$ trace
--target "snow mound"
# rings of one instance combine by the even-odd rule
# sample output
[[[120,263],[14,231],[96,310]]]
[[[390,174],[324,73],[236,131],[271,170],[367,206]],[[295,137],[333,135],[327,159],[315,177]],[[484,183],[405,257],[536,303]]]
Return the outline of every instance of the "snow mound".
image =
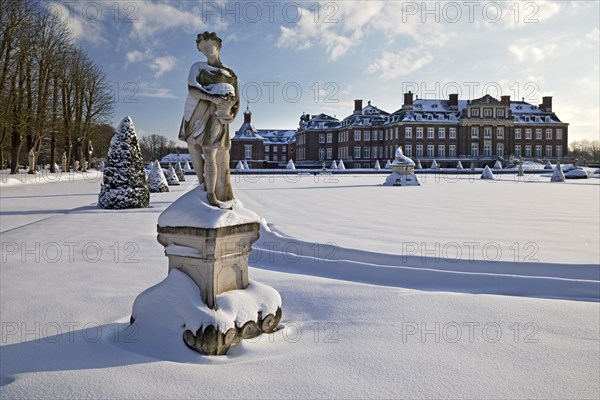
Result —
[[[296,168],[294,163],[292,159],[290,159],[287,164],[286,167],[286,169],[291,170],[295,170]]]
[[[565,180],[565,175],[562,169],[560,162],[558,162],[555,167],[550,181],[553,182],[564,182]]]
[[[438,166],[436,161],[435,158],[432,162],[430,169],[438,169]]]
[[[182,333],[187,330],[195,332],[202,326],[213,325],[223,332],[236,326],[241,327],[246,321],[257,321],[259,311],[262,315],[275,314],[282,304],[281,297],[275,289],[255,281],[251,281],[246,289],[229,291],[216,296],[217,310],[211,310],[202,302],[200,289],[188,275],[174,268],[163,281],[143,291],[134,301],[132,315],[136,332],[137,346],[128,346],[128,350],[136,350],[143,353],[151,352],[155,356],[181,362],[189,361],[191,357],[197,357],[196,353],[185,346]]]
[[[457,163],[456,169],[458,170],[462,170],[460,171],[464,170],[464,168],[460,160]]]
[[[331,169],[333,170],[338,169],[338,165],[335,160],[333,160],[330,166],[330,170]]]
[[[344,164],[343,160],[339,160],[341,161],[338,164],[338,168],[336,168],[340,170],[344,170],[346,169]]]
[[[481,179],[493,180],[494,179],[494,175],[491,169],[486,165],[484,169],[480,178]]]
[[[182,196],[170,205],[166,210],[162,212],[158,219],[158,225],[161,227],[191,227],[209,229],[251,223],[260,223],[260,217],[252,211],[244,208],[242,203],[236,199],[230,202],[231,209],[226,209],[214,207],[207,203],[206,194],[202,187],[198,186]]]
[[[544,169],[547,170],[552,170],[553,168],[551,162],[548,160],[545,164]]]
[[[502,165],[500,161],[498,159],[495,163],[494,168],[496,170],[502,170]]]
[[[379,160],[376,160],[376,162],[374,166],[374,170],[381,170],[381,166],[380,165]]]

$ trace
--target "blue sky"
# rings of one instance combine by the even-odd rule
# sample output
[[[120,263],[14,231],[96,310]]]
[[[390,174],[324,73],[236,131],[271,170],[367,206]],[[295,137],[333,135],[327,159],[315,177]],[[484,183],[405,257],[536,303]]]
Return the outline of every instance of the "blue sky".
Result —
[[[352,113],[354,99],[364,99],[391,113],[402,106],[402,92],[410,89],[423,98],[447,98],[447,93],[458,92],[461,99],[476,98],[488,93],[496,97],[505,94],[537,104],[546,95],[552,95],[554,110],[562,120],[570,123],[569,140],[598,139],[600,121],[599,57],[599,1],[502,1],[494,2],[334,1],[290,2],[268,1],[77,1],[46,2],[46,6],[61,14],[67,21],[78,43],[103,67],[118,94],[113,126],[127,114],[132,117],[139,134],[160,134],[176,140],[187,92],[186,78],[191,63],[205,59],[196,49],[195,35],[206,30],[216,32],[224,40],[220,59],[238,74],[244,109],[249,101],[254,125],[260,129],[295,129],[302,112],[314,114],[323,112],[342,118]],[[236,131],[242,123],[241,112],[232,127]]]

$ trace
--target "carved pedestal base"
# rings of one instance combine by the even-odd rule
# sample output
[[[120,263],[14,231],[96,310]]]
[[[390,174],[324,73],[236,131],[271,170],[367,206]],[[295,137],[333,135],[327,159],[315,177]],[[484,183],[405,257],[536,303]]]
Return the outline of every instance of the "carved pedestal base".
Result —
[[[230,348],[244,339],[250,339],[255,338],[264,333],[272,333],[276,331],[282,316],[281,308],[278,308],[276,314],[268,314],[264,319],[259,311],[257,321],[248,321],[240,327],[237,326],[229,329],[224,333],[212,325],[202,326],[197,330],[195,334],[190,330],[186,330],[183,335],[183,340],[188,347],[205,355],[225,355]]]
[[[244,289],[248,286],[248,257],[252,250],[251,246],[259,237],[259,223],[254,223],[243,224],[210,229],[191,227],[158,227],[158,240],[165,248],[165,253],[169,259],[169,271],[176,269],[183,271],[197,284],[204,302],[211,309],[216,309],[216,296],[229,290]]]

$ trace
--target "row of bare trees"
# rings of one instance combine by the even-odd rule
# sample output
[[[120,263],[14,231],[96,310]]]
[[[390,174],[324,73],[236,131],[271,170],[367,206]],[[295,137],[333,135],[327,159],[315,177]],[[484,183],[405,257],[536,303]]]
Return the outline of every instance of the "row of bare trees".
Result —
[[[0,0],[0,148],[2,169],[6,165],[5,149],[8,153],[11,173],[18,173],[20,164],[25,157],[33,174],[37,159],[42,150],[48,151],[51,169],[54,173],[55,165],[63,162],[63,153],[66,157],[66,165],[75,167],[79,163],[83,168],[91,160],[93,135],[98,125],[108,120],[113,111],[114,97],[106,77],[100,68],[74,41],[67,25],[57,16],[49,12],[39,2],[32,0]]]
[[[592,140],[582,139],[584,140],[574,141],[569,145],[569,156],[573,157],[578,158],[582,157],[588,161],[600,161],[600,140]]]

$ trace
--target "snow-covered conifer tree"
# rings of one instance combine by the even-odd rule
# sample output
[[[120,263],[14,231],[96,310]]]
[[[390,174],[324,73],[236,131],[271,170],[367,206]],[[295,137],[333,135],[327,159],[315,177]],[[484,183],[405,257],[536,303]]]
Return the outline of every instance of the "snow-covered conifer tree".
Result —
[[[122,120],[117,131],[111,140],[107,161],[104,170],[103,181],[98,199],[98,206],[107,209],[145,208],[149,203],[149,193],[146,183],[143,161],[134,125],[129,115]]]

